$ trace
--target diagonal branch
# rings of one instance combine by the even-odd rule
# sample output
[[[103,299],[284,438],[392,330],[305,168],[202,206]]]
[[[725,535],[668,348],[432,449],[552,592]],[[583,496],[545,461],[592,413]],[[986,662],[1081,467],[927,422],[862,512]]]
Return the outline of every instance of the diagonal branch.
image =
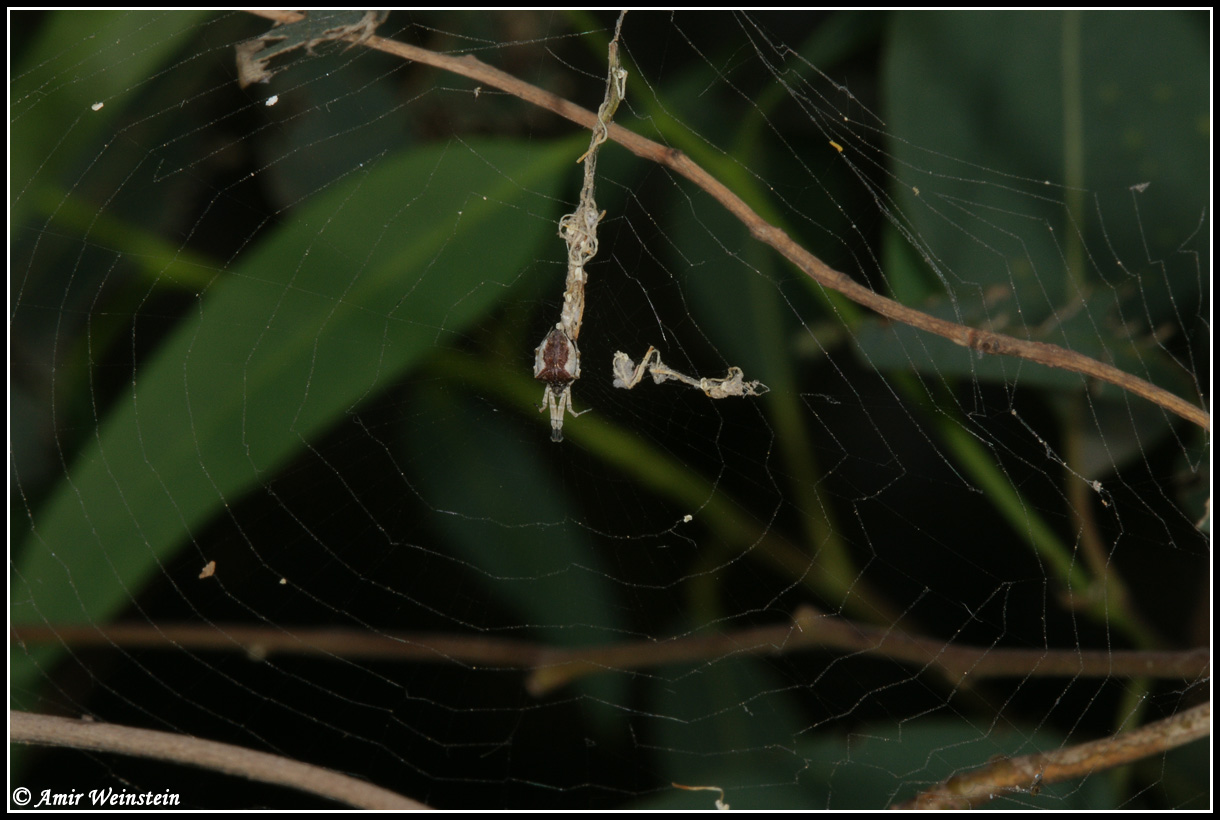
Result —
[[[818,283],[886,317],[932,333],[983,354],[1011,356],[1095,378],[1134,393],[1209,431],[1211,418],[1207,412],[1164,389],[1112,366],[1056,345],[1017,338],[948,321],[907,306],[875,292],[827,265],[781,230],[767,222],[732,191],[679,150],[661,145],[615,124],[610,126],[610,138],[640,157],[670,168],[708,193],[748,227],[753,236],[773,248]],[[389,39],[373,36],[364,41],[366,46],[413,61],[430,65],[499,89],[590,129],[596,127],[598,115],[486,64],[471,55],[452,57]],[[292,22],[301,18],[297,12],[253,11],[257,15],[280,22]]]
[[[427,805],[358,779],[332,770],[229,744],[159,731],[10,710],[10,742],[101,751],[185,764],[248,778],[256,781],[286,786],[361,808],[411,810],[428,809]],[[173,798],[172,794],[163,795],[152,793],[150,799]],[[158,803],[153,805],[175,808],[170,804]]]
[[[978,769],[954,776],[905,803],[890,807],[896,809],[962,809],[980,806],[1003,794],[1024,792],[1035,795],[1045,784],[1078,779],[1175,748],[1210,735],[1210,703],[1205,703],[1131,731],[1050,752],[1013,758],[999,758]]]

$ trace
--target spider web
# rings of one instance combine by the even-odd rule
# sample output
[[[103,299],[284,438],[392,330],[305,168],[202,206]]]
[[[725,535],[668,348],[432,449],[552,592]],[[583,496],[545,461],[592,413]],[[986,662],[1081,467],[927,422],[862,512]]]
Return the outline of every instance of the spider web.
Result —
[[[1100,380],[1011,356],[986,355],[869,311],[803,274],[688,179],[607,142],[597,162],[600,252],[590,265],[575,406],[556,445],[531,372],[535,347],[558,316],[566,267],[557,221],[576,201],[588,131],[500,89],[367,47],[318,41],[278,56],[270,82],[238,86],[234,47],[268,31],[268,21],[234,12],[12,14],[10,233],[11,708],[217,740],[335,769],[442,808],[712,808],[719,788],[732,808],[883,808],[1002,760],[1060,753],[1178,716],[1210,700],[1209,434],[1158,404]],[[1204,409],[1210,408],[1209,18],[1195,14],[630,14],[622,33],[628,92],[614,122],[698,163],[773,226],[853,280],[932,317],[1086,354]],[[468,55],[591,110],[602,98],[613,15],[393,12],[376,34],[450,56]],[[98,752],[13,746],[9,790],[175,794],[190,808],[331,807],[324,799],[181,766]],[[1209,805],[1208,744],[1197,742],[1060,780],[1001,789],[990,808],[1189,808]],[[679,372],[714,379],[736,366],[770,392],[716,400],[678,383],[612,387],[611,358],[619,350],[638,360],[651,345]]]

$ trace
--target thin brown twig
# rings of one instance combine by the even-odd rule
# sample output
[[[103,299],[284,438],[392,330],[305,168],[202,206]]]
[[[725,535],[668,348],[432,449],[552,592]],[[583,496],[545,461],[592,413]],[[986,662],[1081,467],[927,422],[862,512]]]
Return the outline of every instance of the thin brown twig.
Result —
[[[670,168],[709,194],[741,221],[755,238],[769,245],[818,283],[888,318],[933,333],[982,354],[1011,356],[1095,378],[1134,393],[1209,431],[1211,418],[1207,412],[1164,389],[1103,362],[1053,344],[1025,340],[944,320],[907,306],[875,292],[824,263],[781,230],[767,222],[734,193],[680,150],[662,145],[615,124],[610,127],[610,139],[640,157]],[[596,114],[486,64],[471,55],[453,57],[375,35],[364,42],[368,47],[458,74],[499,89],[590,129],[596,126]],[[281,22],[292,22],[301,18],[297,12],[254,11],[250,13]]]
[[[191,765],[276,785],[287,786],[360,808],[410,810],[430,809],[427,805],[372,784],[332,770],[229,744],[159,731],[10,710],[10,742],[72,748],[115,753]]]
[[[784,655],[805,651],[830,650],[887,658],[939,671],[954,686],[966,686],[985,678],[1020,676],[1055,677],[1152,677],[1195,681],[1209,675],[1210,655],[1207,649],[1176,651],[1130,651],[1061,649],[1022,649],[951,645],[940,639],[911,635],[895,629],[868,626],[803,608],[798,610],[792,623],[743,629],[711,635],[677,636],[669,639],[637,641],[589,648],[570,649],[511,639],[427,633],[371,633],[340,629],[271,629],[241,625],[210,625],[184,624],[87,626],[67,625],[13,626],[9,637],[17,644],[62,644],[75,648],[104,647],[243,651],[257,659],[273,654],[322,655],[352,659],[450,663],[531,671],[526,688],[540,696],[588,675],[654,667],[674,663],[709,661],[737,654]]]
[[[1077,779],[1166,751],[1210,735],[1210,703],[1205,703],[1131,731],[1055,751],[1013,758],[1000,758],[978,769],[955,776],[909,801],[890,807],[896,809],[962,809],[976,807],[1004,794],[1033,791],[1051,783]]]

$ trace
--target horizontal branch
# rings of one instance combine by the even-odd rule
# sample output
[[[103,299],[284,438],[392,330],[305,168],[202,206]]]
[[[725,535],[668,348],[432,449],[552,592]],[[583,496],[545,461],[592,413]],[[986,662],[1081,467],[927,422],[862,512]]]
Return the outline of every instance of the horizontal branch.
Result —
[[[324,768],[238,746],[160,731],[10,710],[10,743],[53,746],[115,753],[189,765],[243,777],[260,782],[289,787],[361,808],[411,810],[429,809],[427,805],[353,777]]]
[[[951,322],[907,306],[863,286],[844,273],[832,268],[754,211],[744,201],[680,150],[662,145],[615,124],[610,127],[610,139],[640,157],[670,168],[709,194],[741,221],[755,238],[767,244],[824,287],[831,289],[885,317],[943,337],[982,354],[1011,356],[1095,378],[1134,393],[1203,428],[1210,431],[1210,414],[1164,389],[1112,366],[1057,345],[1027,340]],[[452,57],[390,39],[373,36],[363,41],[366,46],[413,61],[443,69],[499,89],[592,130],[597,123],[596,114],[493,67],[472,56]],[[285,24],[301,18],[297,12],[257,11],[253,13]]]
[[[1193,681],[1205,679],[1211,667],[1208,649],[1176,651],[1136,651],[1032,648],[1020,649],[946,644],[943,640],[860,624],[802,607],[790,623],[744,629],[712,635],[693,635],[572,649],[513,639],[428,633],[374,633],[340,629],[272,629],[254,626],[181,624],[88,626],[70,625],[14,626],[9,634],[14,644],[63,644],[75,650],[87,648],[137,648],[239,651],[260,659],[272,654],[313,655],[351,659],[449,663],[489,668],[530,670],[527,690],[540,696],[587,675],[655,667],[672,663],[713,661],[736,655],[787,655],[807,651],[833,651],[887,658],[941,672],[953,686],[969,686],[973,681],[997,677],[1146,677]]]

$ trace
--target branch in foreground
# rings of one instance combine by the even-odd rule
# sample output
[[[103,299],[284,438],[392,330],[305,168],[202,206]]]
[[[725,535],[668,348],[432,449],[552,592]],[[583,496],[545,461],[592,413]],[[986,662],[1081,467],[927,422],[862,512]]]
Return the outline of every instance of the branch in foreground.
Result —
[[[328,769],[233,745],[165,732],[10,710],[10,742],[37,745],[45,745],[116,753],[196,766],[271,784],[286,786],[361,808],[411,810],[430,809],[427,805],[358,779]]]
[[[818,283],[883,316],[935,334],[983,354],[1011,356],[1095,378],[1142,397],[1209,431],[1210,414],[1165,389],[1109,365],[1060,346],[1016,338],[947,321],[907,306],[875,292],[828,265],[793,240],[785,232],[767,222],[732,191],[679,150],[661,145],[615,124],[610,126],[609,137],[636,155],[669,168],[696,184],[741,221],[755,238],[769,245]],[[590,129],[597,126],[596,114],[488,65],[473,56],[451,57],[394,40],[373,36],[363,42],[368,47],[457,74],[504,91]],[[298,12],[254,11],[259,16],[285,23],[302,19]]]
[[[340,629],[272,629],[239,625],[176,624],[89,626],[70,625],[16,626],[10,632],[11,641],[19,645],[52,643],[74,647],[137,648],[241,651],[258,659],[272,654],[317,655],[352,659],[451,663],[490,668],[531,670],[525,688],[538,697],[586,676],[688,662],[711,661],[739,654],[788,655],[803,651],[831,650],[891,659],[942,673],[951,686],[968,687],[972,682],[995,677],[1146,677],[1201,681],[1209,675],[1210,655],[1207,649],[1176,651],[1123,651],[1068,649],[1019,649],[946,644],[942,639],[912,635],[893,628],[872,627],[803,607],[796,612],[792,623],[743,629],[723,633],[621,643],[598,647],[570,649],[505,638],[424,633],[378,633]]]
[[[1207,736],[1210,732],[1210,703],[1206,703],[1132,731],[1056,751],[1013,758],[1001,758],[973,771],[955,776],[910,801],[890,807],[896,809],[964,809],[978,806],[1006,793],[1029,792],[1051,783],[1077,779],[1166,751]]]

